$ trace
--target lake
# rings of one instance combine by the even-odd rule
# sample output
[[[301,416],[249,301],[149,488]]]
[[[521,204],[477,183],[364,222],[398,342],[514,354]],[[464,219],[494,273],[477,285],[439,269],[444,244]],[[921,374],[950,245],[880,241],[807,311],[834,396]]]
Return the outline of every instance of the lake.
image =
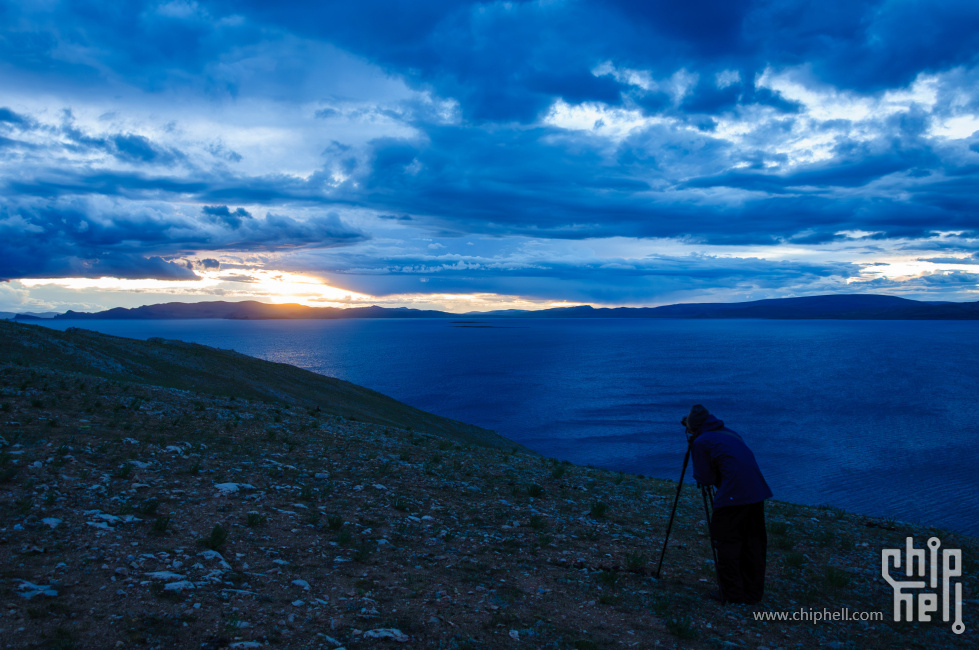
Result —
[[[979,385],[979,321],[839,321],[590,319],[464,319],[289,320],[246,321],[216,320],[41,321],[59,329],[75,326],[133,338],[162,337],[196,342],[298,366],[363,385],[425,410],[492,429],[543,454],[576,463],[677,480],[686,446],[681,419],[693,403],[702,403],[751,445],[776,499],[815,505],[829,504],[857,512],[932,525],[979,535],[979,428],[974,411]]]

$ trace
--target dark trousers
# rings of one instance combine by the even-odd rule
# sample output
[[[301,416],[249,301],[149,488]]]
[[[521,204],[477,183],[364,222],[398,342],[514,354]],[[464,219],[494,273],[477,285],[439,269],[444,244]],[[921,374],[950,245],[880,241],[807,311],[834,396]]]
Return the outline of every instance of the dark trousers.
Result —
[[[764,589],[767,543],[763,501],[751,504],[719,507],[713,513],[710,525],[712,542],[717,554],[717,570],[722,595],[727,602],[755,604],[762,599]]]

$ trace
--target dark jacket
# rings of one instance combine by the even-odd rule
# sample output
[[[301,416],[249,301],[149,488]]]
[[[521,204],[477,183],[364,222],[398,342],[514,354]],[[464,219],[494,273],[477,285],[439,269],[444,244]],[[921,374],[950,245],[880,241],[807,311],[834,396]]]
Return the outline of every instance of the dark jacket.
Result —
[[[724,422],[710,414],[692,443],[692,454],[695,480],[702,485],[714,485],[719,488],[713,502],[715,508],[756,503],[771,497],[772,493],[761,472],[753,454],[738,434],[724,427]]]

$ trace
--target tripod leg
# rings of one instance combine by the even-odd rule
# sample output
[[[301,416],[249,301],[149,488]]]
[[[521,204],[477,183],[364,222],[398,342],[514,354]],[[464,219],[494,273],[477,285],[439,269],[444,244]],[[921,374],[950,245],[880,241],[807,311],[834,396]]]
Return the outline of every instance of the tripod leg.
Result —
[[[724,596],[721,585],[717,551],[714,545],[711,533],[711,514],[713,507],[713,486],[701,486],[702,495],[708,530],[708,537],[711,548],[714,565],[718,586],[718,591],[722,599],[722,605]]]
[[[676,494],[669,521],[664,542],[656,572],[656,578],[659,578],[666,550],[678,503],[685,473],[689,461],[691,450],[689,445],[688,447],[683,462],[680,478],[678,482]]]

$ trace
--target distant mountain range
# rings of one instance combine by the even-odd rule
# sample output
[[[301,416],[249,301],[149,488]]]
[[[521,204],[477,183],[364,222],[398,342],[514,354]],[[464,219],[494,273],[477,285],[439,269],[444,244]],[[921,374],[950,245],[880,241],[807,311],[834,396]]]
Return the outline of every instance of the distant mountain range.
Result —
[[[16,319],[18,316],[27,318],[24,319],[45,319],[52,318],[60,314],[57,312],[45,312],[41,313],[35,312],[4,312],[0,311],[0,319]]]
[[[130,308],[119,308],[93,313],[69,311],[52,317],[56,320],[120,319],[342,319],[357,318],[674,318],[697,319],[859,319],[884,320],[979,320],[979,302],[926,302],[885,295],[865,294],[846,294],[794,298],[772,299],[735,303],[704,303],[678,304],[649,308],[594,308],[590,306],[563,307],[535,311],[517,310],[460,313],[402,308],[386,308],[377,306],[345,308],[327,307],[312,307],[296,304],[270,304],[253,301],[231,302],[167,303]],[[16,314],[14,320],[29,321],[51,317],[47,315]]]

